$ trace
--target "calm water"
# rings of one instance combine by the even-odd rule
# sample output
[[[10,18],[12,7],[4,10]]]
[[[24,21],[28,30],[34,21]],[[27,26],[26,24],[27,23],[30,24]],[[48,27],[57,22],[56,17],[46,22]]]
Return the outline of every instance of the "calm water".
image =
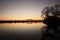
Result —
[[[21,39],[20,38],[24,39],[22,38],[27,39],[28,37],[28,40],[31,39],[31,40],[35,39],[33,40],[37,39],[35,40],[39,39],[40,40],[41,36],[42,38],[41,28],[46,24],[40,23],[34,23],[30,24],[24,23],[3,23],[5,24],[0,24],[0,36],[2,36],[7,39],[8,36],[8,38],[12,38],[16,39],[14,38],[19,39],[17,38]]]
[[[4,24],[0,24],[0,29],[10,31],[8,30],[12,30],[13,32],[13,30],[18,31],[25,31],[36,30],[40,30],[42,27],[43,26],[45,25],[42,23],[35,23],[29,24],[31,23],[27,24],[29,23],[2,23]]]

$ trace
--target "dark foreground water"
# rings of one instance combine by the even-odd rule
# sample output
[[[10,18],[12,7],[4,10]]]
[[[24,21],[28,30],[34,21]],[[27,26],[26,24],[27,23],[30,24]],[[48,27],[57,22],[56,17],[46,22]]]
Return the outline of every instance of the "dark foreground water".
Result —
[[[26,23],[3,23],[5,24],[0,24],[0,40],[41,40],[42,36],[42,34],[41,30],[44,25],[43,23],[34,23],[30,24]]]

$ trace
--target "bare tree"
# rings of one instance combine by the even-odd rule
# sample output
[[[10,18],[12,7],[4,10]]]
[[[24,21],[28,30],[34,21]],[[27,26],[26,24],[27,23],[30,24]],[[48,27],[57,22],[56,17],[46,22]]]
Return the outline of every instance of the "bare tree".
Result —
[[[46,7],[42,10],[42,15],[40,16],[47,18],[48,16],[52,16],[48,14],[51,14],[56,17],[59,16],[60,16],[60,5],[54,5],[56,6]]]
[[[48,17],[49,12],[50,10],[49,11],[50,8],[49,7],[45,7],[42,11],[42,15],[40,16],[44,17]]]
[[[58,4],[56,5],[55,5],[57,16],[60,16],[60,5]]]

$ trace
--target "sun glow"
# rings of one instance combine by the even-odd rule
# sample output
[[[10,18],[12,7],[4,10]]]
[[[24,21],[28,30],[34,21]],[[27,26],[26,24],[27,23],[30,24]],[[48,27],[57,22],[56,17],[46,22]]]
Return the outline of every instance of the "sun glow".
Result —
[[[39,20],[43,20],[42,17],[0,17],[0,20],[24,20],[28,19]]]

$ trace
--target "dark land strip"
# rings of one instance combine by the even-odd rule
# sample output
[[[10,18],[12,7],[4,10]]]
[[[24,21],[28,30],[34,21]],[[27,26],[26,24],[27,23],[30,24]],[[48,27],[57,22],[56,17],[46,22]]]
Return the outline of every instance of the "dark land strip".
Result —
[[[32,22],[36,23],[41,22],[43,22],[43,20],[0,20],[0,23],[21,23]]]

